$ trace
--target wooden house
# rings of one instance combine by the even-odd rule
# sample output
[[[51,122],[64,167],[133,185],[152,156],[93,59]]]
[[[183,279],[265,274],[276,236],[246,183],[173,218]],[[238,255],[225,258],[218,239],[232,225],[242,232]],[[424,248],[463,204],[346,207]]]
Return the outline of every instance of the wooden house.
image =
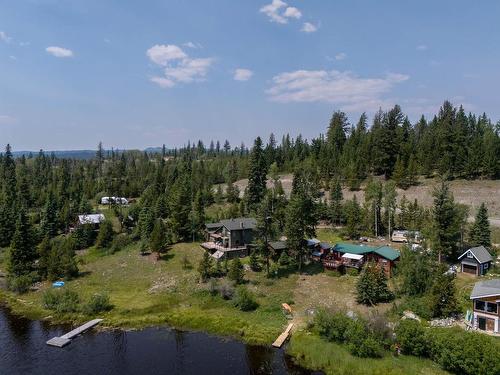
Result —
[[[461,261],[461,271],[466,273],[473,274],[477,276],[481,276],[485,274],[491,266],[492,261],[493,259],[491,255],[488,251],[484,246],[477,246],[469,249],[465,252],[457,259]]]
[[[210,223],[206,224],[206,241],[200,245],[218,259],[227,257],[230,258],[248,255],[248,250],[250,245],[253,241],[253,232],[256,227],[256,220],[252,218],[235,218],[233,219],[222,220],[217,223]]]
[[[476,329],[482,330],[499,334],[500,332],[500,279],[493,279],[491,280],[483,281],[476,283],[471,294],[470,298],[473,302],[473,315],[472,326]]]
[[[400,252],[388,246],[375,247],[345,243],[338,243],[330,250],[330,254],[324,258],[323,263],[324,267],[329,269],[342,267],[347,268],[355,268],[359,270],[363,267],[366,262],[374,262],[382,268],[388,277],[392,277],[392,271],[400,256]]]

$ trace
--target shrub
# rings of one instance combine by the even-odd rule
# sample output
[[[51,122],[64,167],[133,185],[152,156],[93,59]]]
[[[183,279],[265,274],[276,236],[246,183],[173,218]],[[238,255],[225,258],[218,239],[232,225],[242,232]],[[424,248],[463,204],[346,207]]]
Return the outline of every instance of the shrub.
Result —
[[[104,220],[100,225],[99,232],[97,236],[96,243],[96,248],[102,249],[105,248],[109,248],[111,245],[113,241],[114,235],[113,227],[111,221],[107,220]]]
[[[276,263],[272,263],[269,268],[269,273],[268,277],[273,278],[278,278],[280,273],[280,268],[278,264]]]
[[[28,275],[24,275],[15,277],[9,277],[7,281],[8,283],[8,287],[10,290],[20,294],[26,293],[30,288],[33,283],[33,276],[29,274]]]
[[[223,281],[217,288],[219,294],[223,299],[228,300],[232,299],[234,295],[235,291],[233,285],[227,281]]]
[[[359,272],[357,269],[353,268],[347,268],[346,273],[347,275],[352,276],[358,276]]]
[[[341,272],[340,272],[337,270],[327,270],[326,273],[327,276],[335,277],[339,277],[342,276]]]
[[[358,343],[353,343],[349,345],[350,351],[353,355],[364,358],[381,358],[384,352],[381,343],[371,336],[361,336]]]
[[[80,299],[77,293],[68,289],[60,290],[54,290],[50,289],[45,292],[42,298],[44,308],[48,309],[53,310],[60,313],[67,313],[74,312],[78,311],[79,307]]]
[[[210,277],[208,284],[208,290],[211,295],[214,296],[218,293],[218,284],[217,279],[211,278]]]
[[[90,315],[96,314],[101,312],[110,311],[114,306],[110,303],[109,296],[105,294],[94,294],[86,305],[84,306],[83,311]]]
[[[351,321],[351,320],[348,316],[341,312],[337,312],[331,313],[324,310],[319,310],[316,314],[314,318],[314,326],[320,335],[324,337],[330,341],[335,341],[339,343],[344,342],[345,338],[345,333]]]
[[[236,290],[234,301],[234,305],[243,311],[250,311],[254,310],[258,307],[258,303],[256,301],[254,296],[247,288],[243,286],[239,286]]]
[[[244,269],[242,264],[239,258],[235,258],[231,263],[229,270],[227,275],[229,279],[233,281],[237,284],[239,284],[243,282],[244,273]]]
[[[113,239],[112,244],[110,249],[110,253],[113,254],[121,250],[133,242],[129,235],[125,234],[126,233],[122,233],[120,234],[119,234]]]
[[[430,358],[436,362],[445,370],[458,374],[500,374],[500,343],[498,339],[474,332],[466,332],[460,329],[454,329],[434,328],[429,330],[426,336],[430,345]]]
[[[400,321],[395,330],[397,340],[401,348],[401,352],[404,354],[419,356],[428,356],[429,347],[424,328],[420,322],[412,319],[407,319]]]
[[[191,269],[192,267],[191,262],[189,260],[188,256],[185,254],[184,254],[181,260],[182,267],[184,270]]]
[[[249,264],[252,271],[257,272],[261,271],[261,267],[259,261],[259,259],[256,251],[254,249],[251,254],[249,260]]]

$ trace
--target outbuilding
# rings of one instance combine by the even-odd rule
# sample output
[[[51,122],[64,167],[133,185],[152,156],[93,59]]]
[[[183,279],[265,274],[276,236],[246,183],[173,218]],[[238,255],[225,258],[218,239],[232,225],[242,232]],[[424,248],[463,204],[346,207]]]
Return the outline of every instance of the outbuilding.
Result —
[[[493,259],[491,255],[488,251],[484,246],[479,246],[468,249],[457,259],[461,261],[461,271],[465,273],[473,274],[477,276],[481,276],[485,274],[491,266],[492,261]]]

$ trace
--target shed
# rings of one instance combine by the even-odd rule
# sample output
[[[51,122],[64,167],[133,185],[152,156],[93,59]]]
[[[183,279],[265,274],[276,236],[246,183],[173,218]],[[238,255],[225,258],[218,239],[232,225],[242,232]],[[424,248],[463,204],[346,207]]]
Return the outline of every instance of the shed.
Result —
[[[83,215],[78,215],[78,221],[80,225],[90,224],[93,225],[98,225],[104,221],[106,217],[102,214],[85,214]]]
[[[491,255],[488,251],[484,246],[478,246],[469,249],[466,251],[457,259],[461,261],[461,271],[466,273],[473,274],[477,276],[483,276],[491,266],[491,263],[493,259]]]

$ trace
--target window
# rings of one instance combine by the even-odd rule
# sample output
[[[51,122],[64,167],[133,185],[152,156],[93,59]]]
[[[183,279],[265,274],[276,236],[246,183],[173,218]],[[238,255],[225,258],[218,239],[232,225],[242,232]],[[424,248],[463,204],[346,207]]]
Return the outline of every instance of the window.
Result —
[[[473,258],[473,254],[469,251],[467,254],[467,258]]]
[[[486,305],[486,311],[490,313],[497,313],[497,311],[498,305],[495,303],[489,303],[489,301]]]
[[[498,309],[498,307],[497,303],[488,302],[477,300],[475,302],[475,309],[477,310],[484,311],[490,313],[497,313]]]
[[[490,264],[486,263],[483,265],[483,267],[485,270],[488,269],[489,265]]]
[[[485,303],[484,301],[476,300],[475,303],[475,309],[478,310],[484,311],[485,309]]]

